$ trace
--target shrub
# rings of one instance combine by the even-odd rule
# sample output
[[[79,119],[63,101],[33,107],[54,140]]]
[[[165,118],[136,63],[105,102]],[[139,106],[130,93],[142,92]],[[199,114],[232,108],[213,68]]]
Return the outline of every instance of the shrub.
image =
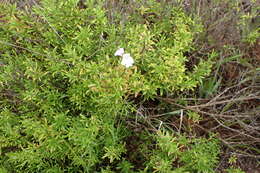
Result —
[[[219,149],[218,141],[211,136],[210,139],[206,140],[202,138],[193,139],[189,139],[189,138],[183,135],[175,135],[170,133],[166,131],[159,131],[155,137],[157,142],[157,146],[150,155],[150,159],[148,164],[148,168],[152,167],[157,172],[167,173],[169,172],[178,173],[178,172],[182,173],[187,172],[187,173],[192,172],[196,172],[207,173],[214,172],[214,168],[218,162],[218,156],[220,152],[220,147]]]
[[[158,93],[162,95],[171,92],[186,90],[195,88],[203,78],[209,74],[212,63],[211,59],[215,54],[210,55],[209,60],[203,60],[192,70],[188,71],[185,66],[187,59],[184,54],[193,49],[192,42],[195,34],[201,31],[201,27],[183,13],[182,9],[178,7],[169,7],[165,9],[161,4],[154,1],[148,1],[146,5],[139,9],[134,14],[130,14],[125,24],[120,23],[120,18],[112,22],[107,16],[102,1],[88,1],[85,8],[79,8],[77,0],[62,1],[43,0],[40,5],[35,6],[30,13],[26,11],[18,11],[14,5],[1,5],[3,22],[0,30],[1,40],[0,50],[1,54],[0,79],[1,100],[0,125],[1,139],[0,148],[2,168],[10,171],[14,170],[22,172],[63,172],[91,172],[95,171],[110,172],[110,166],[121,160],[126,150],[124,139],[129,133],[124,124],[124,117],[133,116],[135,111],[134,98],[149,99],[155,98]],[[134,58],[134,65],[128,68],[120,64],[121,58],[114,56],[115,51],[121,47]],[[124,170],[130,169],[131,165],[126,161],[119,164],[118,168]],[[167,169],[170,162],[166,161],[163,169]],[[182,160],[186,165],[187,159],[183,154]],[[168,153],[175,152],[170,149]],[[201,169],[190,167],[195,170]]]

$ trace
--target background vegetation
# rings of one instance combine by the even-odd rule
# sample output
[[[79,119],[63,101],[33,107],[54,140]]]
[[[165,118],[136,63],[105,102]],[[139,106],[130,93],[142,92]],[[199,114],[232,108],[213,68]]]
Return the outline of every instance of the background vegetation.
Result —
[[[255,1],[217,1],[174,0],[170,1],[140,0],[133,1],[95,0],[47,0],[35,1],[0,1],[0,103],[0,172],[7,172],[130,172],[192,173],[199,172],[259,172],[260,139],[259,120],[260,111],[259,102],[260,75],[259,23],[259,3]],[[128,68],[120,63],[122,58],[113,54],[121,47],[134,58],[134,65]]]

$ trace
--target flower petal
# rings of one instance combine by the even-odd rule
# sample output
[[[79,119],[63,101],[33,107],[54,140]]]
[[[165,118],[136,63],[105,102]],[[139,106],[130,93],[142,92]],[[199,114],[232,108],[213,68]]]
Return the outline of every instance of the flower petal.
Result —
[[[134,59],[129,55],[131,54],[123,54],[121,64],[125,66],[126,68],[131,67],[134,63]]]
[[[114,56],[123,56],[124,52],[124,48],[120,48],[115,52]]]

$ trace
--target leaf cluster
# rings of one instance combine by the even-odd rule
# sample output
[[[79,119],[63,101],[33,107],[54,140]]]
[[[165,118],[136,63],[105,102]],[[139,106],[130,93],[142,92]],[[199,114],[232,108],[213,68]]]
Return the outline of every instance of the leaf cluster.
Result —
[[[0,4],[2,19],[0,34],[1,38],[0,47],[0,80],[0,153],[1,157],[0,162],[2,168],[9,171],[15,170],[19,172],[88,172],[109,170],[111,166],[121,161],[117,169],[126,172],[133,167],[128,161],[123,159],[123,155],[126,151],[124,139],[129,133],[124,121],[127,116],[132,116],[136,110],[132,98],[139,96],[144,99],[153,98],[160,94],[196,88],[203,78],[209,74],[212,63],[211,59],[200,62],[192,71],[188,71],[185,66],[186,58],[185,53],[193,48],[193,35],[200,31],[194,22],[179,7],[172,7],[166,14],[160,3],[155,2],[140,9],[135,16],[130,16],[128,20],[124,25],[120,25],[118,21],[111,22],[107,16],[103,1],[88,1],[86,8],[79,8],[77,0],[56,1],[48,0],[43,0],[40,5],[35,6],[30,13],[26,11],[18,11],[15,5]],[[130,68],[126,68],[120,64],[120,59],[112,55],[120,47],[124,47],[135,58],[135,65]],[[170,157],[180,149],[179,143],[169,147],[167,143],[168,137],[166,141],[159,141],[159,145],[163,151],[163,155]],[[192,149],[181,157],[183,163],[188,165]],[[192,170],[210,169],[203,160],[200,168],[190,166]],[[160,165],[162,170],[167,170],[173,158]],[[194,145],[196,150],[200,154],[204,151],[201,147]],[[143,19],[143,15],[148,15],[148,19]],[[151,12],[156,14],[150,16]],[[152,163],[155,158],[151,158]]]

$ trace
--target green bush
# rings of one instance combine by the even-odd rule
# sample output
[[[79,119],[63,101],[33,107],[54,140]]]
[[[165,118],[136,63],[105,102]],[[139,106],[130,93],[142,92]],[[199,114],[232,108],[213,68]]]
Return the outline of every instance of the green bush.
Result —
[[[207,140],[202,138],[194,139],[190,139],[182,135],[174,135],[166,131],[159,131],[155,137],[157,142],[157,146],[150,154],[150,159],[148,163],[147,162],[148,168],[153,168],[150,170],[157,170],[154,172],[169,173],[169,172],[176,173],[190,173],[194,172],[209,173],[214,172],[214,168],[218,162],[218,157],[220,150],[217,140],[211,137]]]
[[[117,168],[125,172],[132,169],[131,163],[123,159],[126,150],[124,138],[130,134],[124,123],[126,116],[134,116],[135,110],[134,98],[153,99],[159,94],[163,95],[172,92],[192,89],[198,85],[204,77],[209,74],[214,54],[210,55],[208,60],[202,60],[193,70],[189,70],[184,66],[188,60],[185,56],[186,52],[190,51],[194,48],[193,41],[194,35],[201,31],[201,26],[185,15],[181,8],[169,6],[168,8],[154,1],[149,1],[127,17],[127,22],[122,23],[120,17],[113,20],[107,17],[107,10],[103,8],[105,2],[89,0],[84,9],[78,7],[78,0],[66,0],[61,1],[43,0],[40,5],[33,8],[31,12],[25,11],[18,11],[15,6],[0,4],[2,20],[0,31],[1,40],[0,54],[1,58],[0,75],[1,107],[0,118],[0,152],[1,156],[0,163],[3,170],[22,172],[91,172],[95,171],[108,172],[115,169],[115,164],[119,163]],[[209,170],[213,163],[208,164],[211,158],[207,161],[191,160],[190,156],[196,149],[199,157],[207,148],[202,140],[202,146],[196,144],[184,154],[177,155],[185,165],[185,170]],[[124,48],[126,53],[130,53],[134,60],[134,65],[128,68],[120,64],[121,57],[114,56],[115,51],[120,47]],[[172,160],[166,160],[160,169],[167,170]],[[164,151],[171,155],[176,151],[166,147]]]

